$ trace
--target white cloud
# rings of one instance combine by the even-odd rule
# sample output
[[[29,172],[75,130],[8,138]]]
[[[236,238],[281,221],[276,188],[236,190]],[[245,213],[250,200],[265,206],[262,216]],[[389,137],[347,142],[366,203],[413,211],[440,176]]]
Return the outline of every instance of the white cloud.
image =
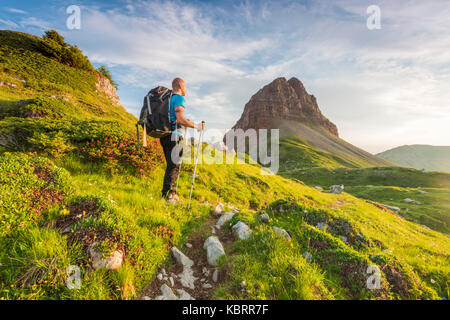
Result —
[[[27,14],[27,12],[19,9],[13,8],[6,8],[5,10],[12,13],[25,14]]]
[[[35,17],[28,17],[20,20],[20,25],[23,27],[36,27],[42,30],[49,29],[51,25],[48,21],[42,20]]]
[[[204,118],[218,127],[231,127],[241,114],[245,103],[263,85],[280,76],[295,76],[302,80],[309,92],[315,95],[324,114],[337,124],[343,138],[370,151],[377,152],[396,144],[412,143],[449,144],[450,128],[444,124],[450,113],[450,64],[450,5],[444,1],[376,1],[381,9],[382,29],[370,31],[366,27],[366,3],[354,0],[340,0],[332,2],[320,0],[311,3],[291,2],[267,2],[261,5],[245,1],[236,6],[215,8],[210,4],[191,5],[179,2],[163,2],[127,1],[127,10],[112,10],[104,12],[97,8],[84,8],[82,32],[67,35],[83,47],[93,62],[117,65],[129,70],[116,75],[119,82],[143,89],[159,84],[168,86],[174,76],[184,77],[188,84],[187,103],[192,105],[192,116],[200,120]],[[139,106],[142,97],[136,97]]]
[[[0,19],[0,24],[5,25],[8,27],[13,28],[18,28],[18,26],[15,22],[8,20]]]

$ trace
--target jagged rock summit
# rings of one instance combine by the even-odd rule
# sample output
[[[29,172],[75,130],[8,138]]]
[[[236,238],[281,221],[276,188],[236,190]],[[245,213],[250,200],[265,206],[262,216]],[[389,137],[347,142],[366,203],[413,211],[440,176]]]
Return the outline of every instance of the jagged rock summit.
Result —
[[[275,128],[275,120],[291,120],[298,121],[309,126],[320,128],[337,137],[338,133],[337,127],[322,114],[318,106],[316,98],[308,93],[300,80],[294,77],[288,80],[281,76],[265,86],[252,96],[246,105],[240,119],[232,128],[246,130],[250,128],[258,129],[267,128]]]

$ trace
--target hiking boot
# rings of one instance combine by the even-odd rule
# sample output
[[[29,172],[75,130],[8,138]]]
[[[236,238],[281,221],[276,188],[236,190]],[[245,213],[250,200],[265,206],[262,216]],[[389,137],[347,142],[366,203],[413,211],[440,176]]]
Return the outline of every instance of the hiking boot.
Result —
[[[180,200],[177,194],[175,193],[169,193],[169,195],[168,195],[166,200],[168,203],[175,204],[181,204]]]

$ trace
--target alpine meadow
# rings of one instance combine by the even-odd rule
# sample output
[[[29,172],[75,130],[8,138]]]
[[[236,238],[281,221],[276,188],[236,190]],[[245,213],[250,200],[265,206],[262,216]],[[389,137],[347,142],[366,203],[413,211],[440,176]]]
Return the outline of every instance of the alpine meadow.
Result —
[[[448,300],[450,292],[450,174],[444,153],[450,147],[440,147],[439,159],[431,149],[414,148],[414,157],[408,153],[413,147],[373,154],[346,141],[343,128],[334,124],[318,107],[323,104],[313,94],[308,81],[297,75],[285,77],[283,73],[275,75],[258,90],[245,92],[247,104],[239,107],[241,116],[232,120],[234,129],[279,129],[279,170],[270,174],[264,173],[265,163],[226,146],[232,138],[230,129],[216,144],[199,138],[185,140],[184,158],[176,184],[177,198],[161,198],[161,186],[166,183],[168,160],[161,141],[150,130],[155,102],[165,104],[160,89],[144,103],[145,118],[134,116],[120,98],[123,78],[118,78],[106,59],[104,64],[93,63],[78,46],[50,27],[40,35],[0,29],[0,299],[9,300]],[[219,164],[208,161],[207,157],[228,159]],[[149,91],[160,83],[148,83]],[[200,135],[204,130],[194,124]],[[189,84],[186,100],[189,106]]]

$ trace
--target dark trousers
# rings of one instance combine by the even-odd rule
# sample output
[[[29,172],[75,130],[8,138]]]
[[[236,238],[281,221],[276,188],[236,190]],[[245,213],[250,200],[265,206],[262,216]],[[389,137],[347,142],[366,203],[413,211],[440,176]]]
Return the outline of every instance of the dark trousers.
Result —
[[[179,141],[172,141],[171,134],[170,134],[160,138],[160,142],[163,149],[167,165],[164,177],[162,192],[162,197],[167,197],[169,193],[176,193],[176,184],[178,176],[180,172],[181,158],[183,154],[183,148],[182,137],[179,137]],[[177,146],[178,144],[180,161],[177,163],[173,162],[178,159],[172,159],[172,152]]]

